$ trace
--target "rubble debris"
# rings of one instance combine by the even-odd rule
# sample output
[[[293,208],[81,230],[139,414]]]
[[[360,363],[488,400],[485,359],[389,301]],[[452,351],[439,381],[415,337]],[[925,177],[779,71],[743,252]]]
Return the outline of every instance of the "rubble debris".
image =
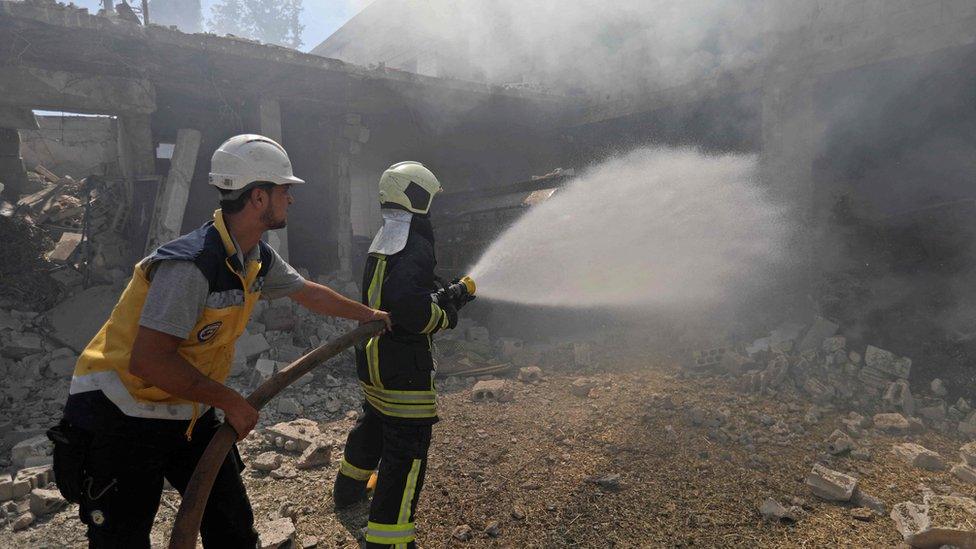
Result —
[[[256,470],[266,472],[270,472],[280,467],[282,463],[282,456],[276,452],[272,451],[268,451],[260,454],[252,461],[251,466]]]
[[[296,530],[294,524],[290,518],[280,518],[269,522],[258,525],[259,545],[259,549],[290,549],[295,546]]]
[[[31,490],[29,504],[30,512],[37,516],[42,516],[54,513],[58,511],[67,505],[67,501],[63,498],[58,490],[51,490],[38,488]]]
[[[473,537],[473,531],[469,525],[464,524],[458,526],[454,529],[452,533],[452,537],[460,541],[470,541]]]
[[[839,430],[835,430],[826,440],[826,448],[828,453],[835,456],[850,452],[854,446],[853,440],[845,433]]]
[[[491,521],[486,527],[484,531],[487,536],[494,538],[498,538],[501,534],[500,525],[498,521]]]
[[[18,468],[24,467],[27,460],[32,457],[49,456],[53,450],[53,446],[50,440],[44,435],[39,435],[20,442],[15,445],[11,451],[11,460],[14,466]]]
[[[14,532],[26,529],[33,524],[36,518],[34,514],[30,512],[22,513],[12,524],[12,529]]]
[[[931,381],[930,385],[930,389],[933,394],[938,397],[942,397],[947,396],[948,392],[942,380],[938,378],[936,378]]]
[[[916,548],[938,548],[943,546],[966,547],[976,547],[976,530],[973,526],[976,522],[976,501],[968,497],[933,495],[926,495],[923,504],[917,504],[913,502],[901,502],[892,509],[891,517],[906,543]]]
[[[868,344],[865,354],[865,367],[880,372],[903,379],[908,379],[911,369],[912,363],[911,359],[904,357],[899,357],[893,353]]]
[[[880,413],[873,416],[873,424],[874,428],[886,433],[894,435],[903,435],[908,434],[910,426],[908,420],[902,415],[898,413]]]
[[[812,470],[806,478],[805,483],[810,486],[813,494],[823,499],[831,501],[850,501],[857,486],[857,479],[848,475],[827,468],[819,464],[815,464]]]
[[[858,507],[868,508],[882,516],[886,511],[886,506],[884,501],[866,492],[857,486],[852,497],[851,502]]]
[[[723,355],[718,367],[724,372],[735,375],[739,375],[750,369],[750,365],[754,365],[753,361],[749,358],[733,351],[728,351]]]
[[[930,471],[944,471],[947,467],[945,461],[939,454],[924,447],[916,443],[901,443],[892,446],[892,453],[905,462],[913,466]]]
[[[63,301],[43,315],[47,322],[53,329],[52,337],[63,344],[80,353],[100,329],[104,322],[110,315],[118,299],[121,290],[117,287],[110,285],[99,285],[87,289]]]
[[[520,368],[518,375],[518,380],[527,383],[535,383],[543,380],[543,372],[539,367],[531,366]]]
[[[331,461],[331,457],[332,443],[323,438],[314,440],[311,445],[306,448],[296,462],[297,469],[310,469],[329,465]]]
[[[476,383],[471,391],[471,399],[476,402],[489,401],[507,402],[511,401],[513,396],[504,380],[484,380]]]
[[[730,349],[724,348],[713,348],[704,350],[694,351],[692,354],[692,364],[689,369],[698,371],[705,370],[719,366],[724,355]]]
[[[305,418],[301,418],[292,421],[279,423],[265,429],[265,438],[276,447],[281,448],[286,448],[286,443],[291,442],[294,451],[303,452],[321,435],[320,428],[316,422]]]
[[[277,400],[276,410],[280,413],[294,416],[298,416],[303,413],[303,409],[296,399],[287,397],[282,397]]]
[[[588,378],[577,378],[571,383],[570,390],[573,395],[583,397],[588,397],[593,389],[599,384],[596,381]]]
[[[970,484],[976,484],[976,468],[965,463],[954,464],[950,471],[957,479]]]
[[[251,359],[258,356],[262,353],[267,351],[271,348],[264,334],[251,334],[246,332],[236,341],[235,348],[235,356],[239,356],[247,360]]]
[[[961,458],[967,465],[971,466],[976,467],[976,442],[970,442],[960,447],[959,454]]]
[[[909,386],[908,381],[903,378],[889,384],[881,400],[889,412],[902,412],[905,416],[910,417],[914,416],[915,404]]]
[[[607,474],[586,478],[587,482],[593,483],[605,489],[613,491],[619,490],[621,487],[621,475],[616,473],[607,473]]]
[[[797,347],[799,352],[822,348],[824,340],[834,335],[839,329],[838,325],[821,317],[818,317],[804,335]]]
[[[764,519],[769,522],[797,522],[802,511],[796,506],[792,506],[788,508],[783,505],[776,500],[770,497],[765,500],[759,509],[760,513]]]

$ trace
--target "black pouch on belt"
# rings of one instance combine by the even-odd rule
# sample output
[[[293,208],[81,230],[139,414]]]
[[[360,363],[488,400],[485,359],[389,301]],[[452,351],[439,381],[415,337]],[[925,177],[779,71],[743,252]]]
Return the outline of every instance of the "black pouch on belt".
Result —
[[[47,431],[46,435],[54,443],[53,456],[53,469],[57,486],[63,497],[71,503],[79,503],[82,491],[84,462],[92,439],[91,434],[84,430],[73,426],[62,418],[60,423]]]

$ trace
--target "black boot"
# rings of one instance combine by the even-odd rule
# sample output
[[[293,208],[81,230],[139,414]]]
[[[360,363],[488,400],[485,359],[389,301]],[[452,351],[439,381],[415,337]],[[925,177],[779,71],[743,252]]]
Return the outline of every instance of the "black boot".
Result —
[[[367,481],[359,481],[342,474],[337,474],[334,485],[333,496],[335,509],[342,509],[347,508],[365,500],[367,496]]]

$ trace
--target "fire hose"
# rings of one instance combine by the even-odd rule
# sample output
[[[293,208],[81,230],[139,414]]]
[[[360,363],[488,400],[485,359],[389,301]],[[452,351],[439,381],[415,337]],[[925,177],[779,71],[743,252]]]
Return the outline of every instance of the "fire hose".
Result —
[[[214,435],[197,464],[185,490],[170,538],[169,549],[193,549],[196,544],[204,511],[217,474],[237,438],[237,433],[229,423],[224,423]],[[319,347],[293,362],[266,381],[246,398],[255,409],[259,410],[286,387],[310,371],[349,347],[382,331],[384,327],[383,321],[374,321],[362,325]]]

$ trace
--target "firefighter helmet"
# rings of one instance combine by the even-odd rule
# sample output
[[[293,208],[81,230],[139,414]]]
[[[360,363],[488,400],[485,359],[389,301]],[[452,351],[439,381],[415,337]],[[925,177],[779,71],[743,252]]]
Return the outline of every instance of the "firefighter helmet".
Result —
[[[433,196],[442,190],[441,185],[433,173],[419,162],[405,161],[394,164],[383,173],[379,182],[379,199],[382,206],[388,206],[395,205],[416,214],[428,214]]]

